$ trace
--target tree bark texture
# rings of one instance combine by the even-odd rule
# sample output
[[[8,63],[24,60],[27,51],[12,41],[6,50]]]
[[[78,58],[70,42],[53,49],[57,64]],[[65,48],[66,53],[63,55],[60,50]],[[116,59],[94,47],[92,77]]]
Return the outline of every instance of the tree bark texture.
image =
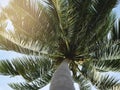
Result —
[[[64,60],[60,65],[56,71],[55,72],[53,76],[51,81],[50,90],[75,90],[73,80],[71,76],[70,70],[68,65],[68,61],[66,60]]]

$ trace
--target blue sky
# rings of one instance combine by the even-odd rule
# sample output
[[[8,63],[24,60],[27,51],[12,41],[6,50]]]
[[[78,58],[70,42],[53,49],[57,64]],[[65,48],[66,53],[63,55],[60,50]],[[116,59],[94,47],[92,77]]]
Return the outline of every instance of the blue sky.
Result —
[[[0,90],[13,90],[9,87],[8,87],[7,83],[14,82],[18,82],[23,81],[22,77],[16,76],[18,77],[13,78],[8,76],[4,76],[0,75]],[[0,60],[7,59],[12,59],[14,57],[21,57],[21,55],[10,51],[9,52],[3,51],[0,50]],[[117,6],[118,7],[113,10],[117,13],[117,17],[120,18],[120,5],[117,5]],[[49,86],[48,88],[49,85],[48,85],[44,88],[40,90],[49,90]],[[116,77],[118,77],[118,74],[116,74]],[[77,87],[76,90],[79,90]],[[4,0],[0,0],[0,2],[2,1]],[[111,74],[112,74],[112,73],[111,72]]]
[[[117,15],[117,18],[120,18],[120,5],[119,3],[116,7],[116,8],[113,9]],[[120,1],[119,2],[120,4]]]

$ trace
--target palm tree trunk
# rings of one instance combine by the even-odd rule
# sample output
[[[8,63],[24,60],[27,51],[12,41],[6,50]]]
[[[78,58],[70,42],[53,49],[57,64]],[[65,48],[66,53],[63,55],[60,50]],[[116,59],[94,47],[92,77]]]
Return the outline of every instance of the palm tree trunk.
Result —
[[[50,86],[50,90],[75,90],[73,82],[71,75],[70,70],[68,66],[68,61],[66,60],[64,60],[55,72],[52,78],[51,85]]]

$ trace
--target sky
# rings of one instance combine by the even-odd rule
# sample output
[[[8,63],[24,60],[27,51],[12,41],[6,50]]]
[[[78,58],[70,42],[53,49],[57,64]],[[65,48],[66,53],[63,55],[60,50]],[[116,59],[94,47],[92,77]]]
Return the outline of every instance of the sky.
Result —
[[[13,78],[14,77],[4,76],[0,75],[0,90],[12,90],[7,84],[11,82],[18,82],[22,81],[21,82],[25,80],[21,79],[23,78],[18,76]],[[21,55],[17,53],[10,51],[1,51],[0,49],[0,60],[8,59],[12,59],[14,56],[14,58],[17,57],[21,57]],[[0,0],[0,9],[0,13],[2,11],[1,8],[2,8],[6,7],[9,3],[9,0]],[[116,12],[117,16],[117,18],[120,18],[120,5],[116,5],[118,6],[113,10]],[[39,90],[49,90],[49,83],[48,85],[41,89]],[[8,28],[7,26],[8,30],[10,28],[14,28],[12,27],[11,27],[10,23],[12,22],[8,21],[7,20],[8,24]],[[79,90],[77,85],[75,85],[76,89],[77,90]],[[116,74],[116,78],[118,75],[119,74]]]

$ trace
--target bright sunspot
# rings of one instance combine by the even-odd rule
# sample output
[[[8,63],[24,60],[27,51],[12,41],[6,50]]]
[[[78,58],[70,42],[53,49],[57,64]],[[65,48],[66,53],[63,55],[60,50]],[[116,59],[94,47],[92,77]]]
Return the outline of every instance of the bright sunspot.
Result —
[[[4,8],[9,4],[10,0],[0,0],[0,12],[2,12],[2,8]]]
[[[6,29],[6,31],[10,31],[9,30],[13,31],[14,29],[14,28],[11,21],[9,19],[4,22],[7,24]],[[10,0],[0,0],[0,13],[2,10],[2,8],[4,8],[9,4]]]

